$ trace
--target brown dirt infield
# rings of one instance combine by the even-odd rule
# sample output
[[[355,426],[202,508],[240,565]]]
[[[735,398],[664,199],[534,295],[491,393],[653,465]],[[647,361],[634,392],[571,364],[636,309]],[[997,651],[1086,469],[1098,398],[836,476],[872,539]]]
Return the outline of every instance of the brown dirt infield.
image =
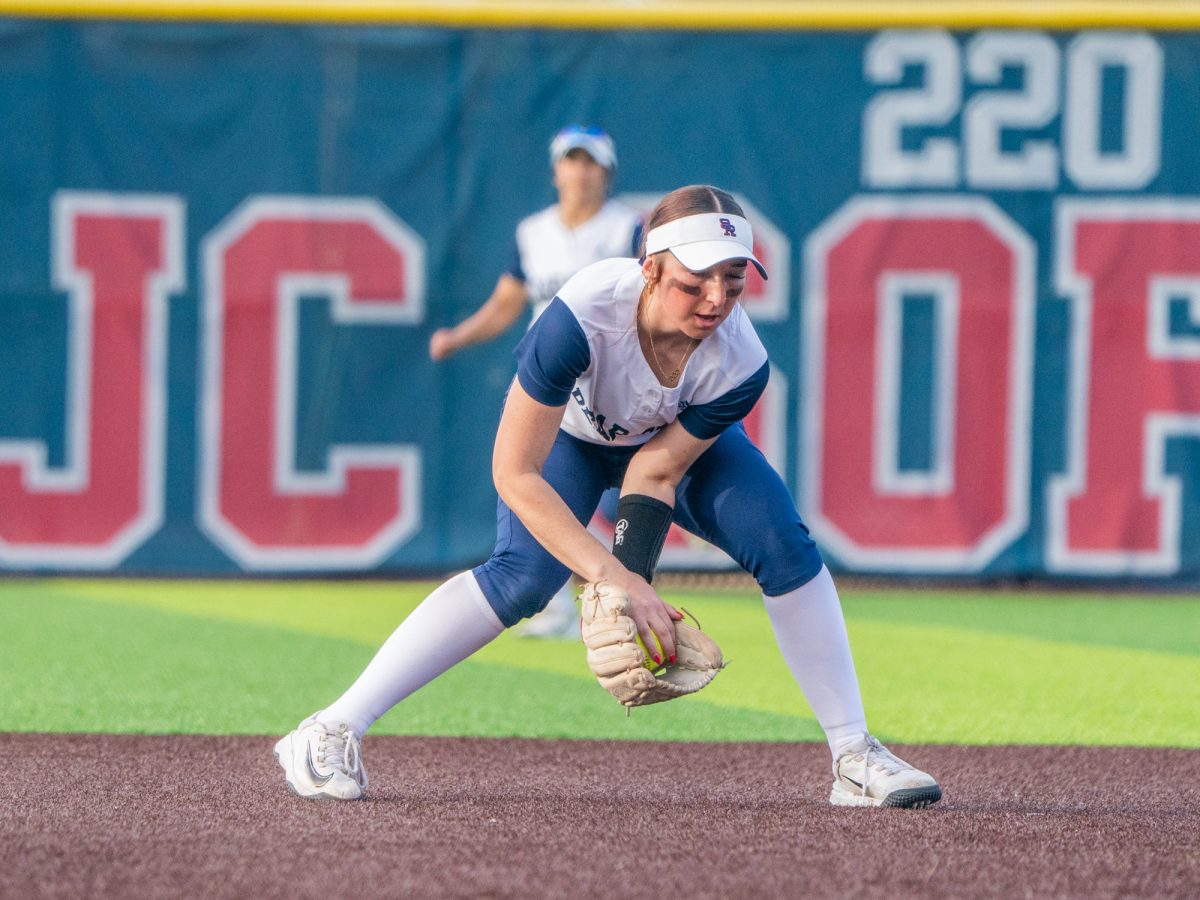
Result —
[[[355,803],[309,802],[289,794],[271,754],[272,737],[0,735],[4,774],[0,786],[0,897],[331,897],[352,899],[377,897],[775,897],[1200,897],[1200,751],[1098,748],[893,746],[894,751],[938,775],[946,792],[942,803],[926,811],[838,809],[827,806],[828,755],[821,745],[640,743],[369,737],[363,747],[372,782],[369,799]]]

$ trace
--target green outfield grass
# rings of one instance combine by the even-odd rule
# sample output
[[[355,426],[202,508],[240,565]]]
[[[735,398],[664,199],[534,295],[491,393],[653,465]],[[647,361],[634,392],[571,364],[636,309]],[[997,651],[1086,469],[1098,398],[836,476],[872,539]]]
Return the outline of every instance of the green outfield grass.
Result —
[[[0,582],[0,626],[5,636],[0,662],[0,731],[277,734],[331,700],[352,681],[397,623],[433,585],[418,583],[15,580]],[[844,590],[843,599],[870,726],[885,741],[931,743],[1037,743],[1200,747],[1200,603],[1189,597],[935,590]],[[702,695],[634,712],[631,718],[591,679],[580,644],[503,637],[392,710],[371,734],[449,735],[688,740],[821,740],[821,734],[775,647],[761,600],[751,592],[666,589],[663,596],[692,610],[733,662]]]

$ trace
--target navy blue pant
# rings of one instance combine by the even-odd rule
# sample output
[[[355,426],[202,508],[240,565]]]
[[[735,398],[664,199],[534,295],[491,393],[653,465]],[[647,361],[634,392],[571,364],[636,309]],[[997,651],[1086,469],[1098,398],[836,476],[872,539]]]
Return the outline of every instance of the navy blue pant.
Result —
[[[786,486],[739,424],[727,429],[686,473],[677,490],[673,521],[723,550],[756,579],[764,594],[775,597],[805,584],[819,572],[823,561],[796,509]],[[570,571],[541,546],[501,499],[497,509],[497,540],[491,559],[473,570],[488,601],[506,628],[540,611],[569,577]],[[590,521],[605,489],[620,485],[629,461],[638,447],[613,447],[585,442],[560,431],[541,473],[583,525]]]

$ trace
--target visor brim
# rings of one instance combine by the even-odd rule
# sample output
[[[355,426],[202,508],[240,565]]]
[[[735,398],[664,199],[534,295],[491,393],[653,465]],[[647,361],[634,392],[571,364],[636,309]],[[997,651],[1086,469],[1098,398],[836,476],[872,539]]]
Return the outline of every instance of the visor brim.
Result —
[[[762,263],[741,244],[731,240],[714,240],[693,242],[669,248],[672,253],[680,263],[693,272],[703,271],[728,260],[743,259],[754,265],[763,279],[767,281],[768,275]]]
[[[554,146],[553,161],[558,162],[574,149],[582,150],[588,154],[594,162],[609,171],[615,170],[616,160],[613,152],[605,143],[597,139],[583,135],[575,135]]]

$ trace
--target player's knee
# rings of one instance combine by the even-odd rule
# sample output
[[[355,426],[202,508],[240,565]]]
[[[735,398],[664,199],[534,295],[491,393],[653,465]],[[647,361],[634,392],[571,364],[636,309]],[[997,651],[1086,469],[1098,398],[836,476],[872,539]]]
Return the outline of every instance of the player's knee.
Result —
[[[816,576],[824,564],[821,554],[802,523],[797,522],[794,526],[777,531],[755,546],[752,554],[742,565],[755,578],[763,593],[769,596],[778,596],[800,587]]]
[[[510,627],[544,609],[556,592],[565,584],[569,577],[569,570],[557,562],[553,565],[526,565],[516,564],[499,557],[495,557],[473,570],[486,598],[500,620],[506,627]]]

